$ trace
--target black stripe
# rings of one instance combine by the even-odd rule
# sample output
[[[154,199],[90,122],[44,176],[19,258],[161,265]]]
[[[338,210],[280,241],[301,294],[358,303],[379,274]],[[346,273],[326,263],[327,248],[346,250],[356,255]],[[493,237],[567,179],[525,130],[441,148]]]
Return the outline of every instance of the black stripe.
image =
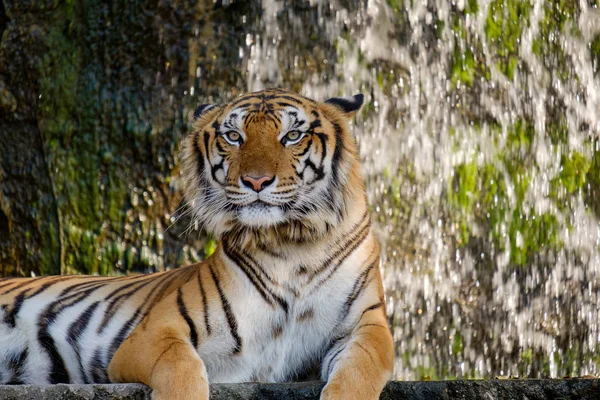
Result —
[[[16,282],[7,282],[5,283],[1,285],[0,284],[0,289],[8,286],[16,284]],[[8,279],[17,279],[15,278],[5,278]]]
[[[256,260],[253,259],[250,255],[243,253],[237,251],[231,247],[224,240],[224,250],[227,256],[242,270],[264,299],[268,303],[272,305],[274,299],[280,305],[287,314],[288,312],[288,305],[286,301],[275,293],[274,291],[269,289],[263,278],[265,278],[273,284],[275,284],[271,277],[266,274]]]
[[[249,102],[245,102],[247,103],[240,104],[235,107],[237,109],[241,109],[246,108],[253,105],[253,103]],[[247,100],[249,99],[244,99]],[[236,104],[235,102],[234,105]]]
[[[305,167],[300,174],[303,178],[305,172],[307,168],[311,168],[314,172],[315,176],[313,180],[306,184],[311,184],[315,182],[323,179],[325,175],[323,166],[318,167],[309,159],[308,158],[305,162]]]
[[[370,231],[370,222],[358,232],[355,238],[358,237],[358,239],[354,240],[349,248],[345,249],[345,251],[337,261],[334,267],[330,271],[327,276],[320,280],[314,289],[315,290],[325,283],[339,268],[342,265],[346,258],[350,256],[364,241],[367,237]]]
[[[298,128],[302,126],[306,121],[302,119],[303,120],[297,120],[295,121],[293,126],[294,128]]]
[[[378,263],[378,257],[374,262],[369,265],[358,277],[355,282],[351,291],[347,298],[346,303],[345,301],[344,306],[343,319],[347,316],[353,304],[360,295],[367,285],[366,284],[368,275]]]
[[[203,136],[206,155],[207,160],[209,160],[209,165],[210,163],[209,150],[209,145],[210,133],[206,131],[205,131]]]
[[[306,144],[306,145],[305,149],[300,153],[296,155],[296,157],[300,158],[310,151],[313,141],[311,137]],[[286,192],[280,192],[277,194],[281,194]]]
[[[178,278],[178,272],[187,270],[183,268],[178,271],[163,274],[161,282],[157,283],[146,297],[146,301],[143,302],[121,328],[120,330],[113,340],[108,351],[108,363],[131,330],[137,326],[139,322],[148,314],[155,302],[160,301],[168,288],[173,281]],[[155,297],[153,297],[153,293],[159,288],[160,288]]]
[[[283,255],[266,247],[262,241],[258,241],[260,242],[257,245],[258,249],[263,252],[275,258],[281,258],[282,256]],[[281,192],[280,194],[287,193],[285,192]]]
[[[321,164],[322,164],[326,157],[327,149],[327,145],[326,141],[328,136],[322,133],[318,133],[315,135],[317,135],[321,142],[322,147],[321,152]]]
[[[273,119],[274,117],[276,121],[276,122],[280,124],[281,123],[281,119],[279,114],[274,112],[272,114]]]
[[[28,288],[19,293],[15,298],[14,304],[10,311],[5,314],[4,319],[4,323],[8,324],[9,326],[14,328],[16,324],[16,316],[20,310],[23,304],[24,300],[29,299],[41,293],[50,287],[54,284],[71,278],[69,277],[55,277],[50,279],[50,281],[44,284],[34,292],[29,295],[25,295],[32,288]]]
[[[83,313],[71,324],[67,332],[67,341],[72,345],[77,345],[77,340],[85,330],[94,312],[99,305],[101,301],[96,301],[85,309]]]
[[[277,102],[277,106],[278,105],[282,107],[292,107],[297,108],[294,105],[286,102]]]
[[[356,329],[355,332],[357,332],[363,328],[368,327],[374,327],[381,328],[386,330],[390,330],[389,329],[387,326],[379,324],[371,323],[360,324]],[[378,306],[377,308],[379,308]]]
[[[217,179],[216,175],[216,172],[219,170],[223,170],[224,172],[224,159],[225,161],[224,157],[222,161],[217,164],[213,166],[212,164],[211,167],[211,175],[214,181],[217,182],[222,183]]]
[[[224,156],[228,154],[228,151],[222,147],[221,143],[217,140],[215,143],[215,145],[217,149],[217,151],[220,156]]]
[[[108,383],[108,377],[106,371],[106,365],[103,364],[101,354],[101,350],[99,347],[95,352],[89,368],[91,372],[92,382],[95,383]]]
[[[28,349],[27,347],[20,353],[12,356],[8,358],[8,367],[12,373],[12,378],[5,384],[10,385],[17,385],[25,383],[21,378],[25,371],[25,364],[27,360],[28,356]]]
[[[345,346],[341,345],[339,349],[330,357],[329,362],[326,369],[327,369],[327,377],[329,377],[331,373],[333,368],[335,367],[335,363],[337,358],[345,348]]]
[[[177,295],[177,302],[178,310],[180,314],[186,322],[190,330],[190,339],[194,349],[197,349],[198,343],[198,335],[195,324],[189,315],[183,299],[182,289],[179,287]]]
[[[134,285],[139,285],[131,290],[116,297],[110,302],[105,311],[103,319],[97,329],[97,333],[101,334],[108,325],[117,312],[120,305],[126,300],[138,291],[162,276],[158,274],[147,277],[145,280],[134,282],[114,291],[103,300],[106,301],[115,294],[124,289],[127,289]]]
[[[48,353],[52,366],[50,376],[50,383],[70,383],[70,378],[62,358],[56,347],[54,340],[49,333],[49,326],[54,323],[57,317],[62,311],[79,303],[84,300],[97,289],[104,286],[107,281],[113,280],[112,278],[101,280],[95,280],[91,282],[86,282],[68,287],[63,290],[57,299],[49,305],[40,315],[38,323],[38,330],[37,339],[41,347]],[[80,288],[84,285],[89,285],[84,290],[64,296],[69,291],[76,287]],[[127,278],[117,277],[115,279],[125,279]]]
[[[49,327],[56,319],[59,314],[66,309],[75,305],[86,299],[86,298],[101,285],[87,289],[82,292],[76,293],[63,298],[59,298],[50,304],[40,316],[38,324],[38,332],[37,339],[41,346],[49,355],[52,366],[50,376],[50,381],[52,384],[61,383],[70,383],[70,378],[63,359],[59,352],[53,339],[49,332]],[[73,299],[69,304],[64,302]]]
[[[254,265],[255,269],[255,271],[258,271],[263,278],[269,281],[269,282],[274,285],[278,285],[275,281],[269,274],[265,272],[262,266],[249,254],[241,250],[237,252],[242,255],[247,262],[249,262]]]
[[[105,297],[104,300],[107,301],[116,296],[121,292],[124,291],[133,286],[145,282],[148,277],[148,275],[144,275],[146,276],[139,276],[143,278],[138,281],[128,283],[114,290]]]
[[[132,316],[121,328],[118,333],[113,340],[109,349],[108,353],[110,356],[110,360],[112,357],[120,345],[128,334],[135,326],[134,322],[137,320],[141,313],[139,307]]]
[[[67,332],[67,340],[75,352],[81,375],[83,379],[84,383],[88,384],[90,381],[86,374],[83,366],[80,352],[81,348],[78,341],[79,338],[88,326],[89,322],[100,303],[98,300],[89,306],[77,319],[76,321],[72,323]]]
[[[10,311],[5,314],[4,319],[4,323],[8,325],[12,328],[14,328],[16,324],[16,316],[20,310],[23,304],[25,297],[25,293],[20,293],[15,299],[14,303]]]
[[[339,166],[341,159],[343,143],[342,142],[342,129],[340,125],[334,122],[332,122],[335,132],[335,140],[336,140],[334,152],[332,160],[332,171],[333,177],[332,181],[334,186],[337,186],[339,182]]]
[[[33,279],[29,279],[24,282],[22,282],[11,288],[1,293],[0,292],[0,296],[2,296],[12,292],[24,286],[34,283],[35,280]]]
[[[194,141],[194,145],[193,143],[194,148],[193,150],[197,157],[197,163],[196,170],[199,179],[202,179],[205,166],[204,161],[204,156],[200,148],[200,132],[195,133]]]
[[[206,296],[201,279],[201,272],[200,268],[198,269],[197,278],[203,304],[203,308],[204,320],[207,333],[207,335],[211,335],[211,328],[209,320],[208,310],[208,306]]]
[[[302,101],[291,96],[283,95],[278,95],[275,97],[291,101],[297,104],[302,104]]]
[[[312,273],[309,279],[309,282],[328,268],[330,264],[354,243],[357,239],[362,231],[366,228],[370,226],[370,224],[366,224],[359,232],[354,234],[348,241],[342,242],[342,240],[350,235],[361,225],[367,220],[369,216],[368,211],[365,211],[362,217],[350,230],[347,234],[343,235],[341,240],[338,240],[334,247],[337,247],[337,250],[325,261],[321,267]]]
[[[150,291],[146,297],[146,301],[145,301],[136,309],[136,313],[139,312],[143,318],[149,313],[153,305],[157,302],[161,300],[164,294],[170,285],[179,276],[174,272],[170,273],[166,273],[162,275],[163,279],[154,286]],[[154,297],[154,294],[158,288],[158,292]]]
[[[60,298],[64,296],[77,289],[83,289],[87,290],[91,287],[95,287],[100,286],[105,284],[96,279],[92,279],[94,280],[85,280],[82,282],[75,284],[74,284],[63,289],[58,296]],[[77,292],[74,294],[80,293],[82,292]]]
[[[275,126],[273,127],[277,127],[278,123],[280,123],[280,121],[273,112],[267,113],[269,114],[264,115],[265,119],[269,120]]]
[[[380,302],[371,306],[367,308],[362,312],[361,317],[366,313],[373,310],[377,309],[383,306],[385,302],[381,301]]]
[[[275,299],[284,310],[287,315],[288,311],[288,305],[286,301],[275,293],[274,291],[269,289],[269,288],[263,279],[267,280],[273,285],[277,285],[273,279],[264,271],[262,266],[251,256],[244,252],[240,252],[236,251],[236,254],[243,259],[261,282],[266,291]],[[261,274],[262,278],[257,275]],[[249,264],[253,264],[254,268],[253,266]]]
[[[27,300],[43,292],[49,288],[53,285],[64,281],[73,279],[73,277],[69,276],[61,276],[63,277],[58,277],[49,282],[45,283],[39,287],[36,291],[27,296]]]
[[[316,119],[312,121],[309,127],[308,131],[312,132],[315,129],[322,126],[321,120],[320,119]]]
[[[267,290],[264,283],[256,274],[252,269],[235,251],[225,244],[224,247],[224,252],[233,262],[243,272],[259,293],[268,304],[273,305],[273,299],[267,294]]]
[[[220,286],[219,282],[211,264],[209,264],[210,273],[217,289],[222,305],[225,314],[227,319],[231,334],[234,339],[235,343],[233,354],[240,354],[242,347],[242,341],[238,333],[237,328],[237,322],[233,313],[231,307]]]

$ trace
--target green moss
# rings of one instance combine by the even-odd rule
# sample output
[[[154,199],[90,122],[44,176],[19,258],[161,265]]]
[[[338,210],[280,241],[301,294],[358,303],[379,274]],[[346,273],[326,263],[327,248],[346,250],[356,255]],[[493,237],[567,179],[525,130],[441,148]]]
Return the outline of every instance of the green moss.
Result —
[[[420,365],[422,366],[416,366],[415,371],[417,378],[417,380],[424,381],[437,380],[441,379],[437,372],[437,369],[434,367],[428,367],[424,366]]]
[[[459,231],[459,244],[467,244],[470,235],[470,231],[468,225],[468,219],[471,214],[474,203],[479,199],[478,178],[478,165],[474,162],[458,165],[455,169],[455,175],[453,181],[451,182],[452,186],[449,191],[449,195],[448,199],[450,204],[460,211],[460,215],[458,223]]]
[[[402,11],[404,7],[404,1],[402,0],[387,0],[387,3],[390,7],[395,13],[398,13]]]
[[[506,131],[505,145],[497,151],[493,158],[481,166],[474,161],[457,165],[454,170],[454,178],[448,192],[448,203],[454,211],[453,217],[456,229],[457,242],[461,247],[471,243],[472,227],[477,226],[490,238],[496,249],[502,252],[509,252],[511,266],[528,266],[540,251],[549,248],[556,248],[561,245],[558,240],[559,224],[555,216],[550,214],[537,214],[531,205],[526,202],[526,197],[531,181],[532,171],[537,167],[533,164],[532,147],[535,132],[531,124],[521,119]],[[574,179],[580,184],[578,180],[569,175],[565,180]],[[581,161],[574,161],[578,166]],[[573,166],[569,171],[578,168]]]
[[[469,48],[463,49],[457,46],[454,51],[452,61],[451,81],[453,86],[456,88],[459,82],[471,87],[475,77],[475,61],[473,53]]]
[[[538,252],[550,246],[554,247],[558,244],[557,233],[559,226],[558,221],[554,215],[549,214],[535,215],[530,208],[529,215],[523,214],[518,210],[514,210],[512,220],[509,226],[509,232],[511,248],[510,260],[513,265],[524,266],[530,263],[532,257],[538,254]]]
[[[593,66],[595,73],[599,73],[600,71],[600,34],[598,34],[595,38],[590,44],[591,58],[592,58]]]
[[[463,348],[464,347],[463,340],[462,336],[458,330],[454,335],[452,346],[452,352],[455,356],[456,355],[462,354]]]
[[[519,43],[522,31],[522,26],[529,23],[529,17],[531,8],[531,4],[527,1],[511,0],[495,0],[490,3],[488,14],[485,25],[485,34],[491,48],[495,50],[498,58],[497,64],[499,69],[510,79],[513,79],[515,70],[518,66]]]
[[[561,45],[560,36],[569,30],[571,31],[577,28],[575,22],[579,9],[578,1],[572,0],[544,1],[544,16],[539,25],[539,36],[533,41],[532,50],[537,56],[541,58],[547,69],[560,78],[564,80],[571,79],[574,74],[572,67]]]
[[[588,182],[587,175],[591,165],[589,161],[580,152],[572,152],[571,154],[561,156],[561,169],[559,175],[551,181],[551,192],[555,198],[557,196],[559,191],[564,190],[566,193],[571,194],[581,189]]]
[[[436,20],[436,21],[434,26],[436,31],[436,36],[440,41],[443,37],[443,34],[445,26],[445,22],[442,20],[440,19]]]
[[[595,187],[600,188],[600,139],[595,139],[591,144],[593,155],[591,161],[590,168],[588,169],[589,173],[588,175],[589,180]]]
[[[458,14],[454,16],[452,29],[455,35],[456,39],[450,62],[450,77],[452,85],[455,89],[461,85],[469,87],[472,86],[477,78],[489,79],[490,75],[483,58],[483,53],[481,49],[481,44],[476,36],[470,34],[464,26],[464,17]]]
[[[475,14],[478,12],[479,8],[477,1],[478,0],[468,0],[465,9],[465,13],[470,14]]]

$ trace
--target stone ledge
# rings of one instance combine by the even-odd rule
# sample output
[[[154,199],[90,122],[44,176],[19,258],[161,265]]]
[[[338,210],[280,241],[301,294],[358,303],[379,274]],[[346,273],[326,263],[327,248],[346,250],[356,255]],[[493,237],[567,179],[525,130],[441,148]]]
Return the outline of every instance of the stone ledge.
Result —
[[[389,382],[381,397],[382,400],[481,400],[593,400],[600,399],[600,379],[558,379],[556,380],[483,380],[461,381],[399,382]],[[86,385],[62,385],[29,386],[0,386],[0,400],[151,400],[151,392],[149,388],[140,384]],[[281,399],[300,400],[317,400],[324,383],[318,382],[308,382],[306,383],[272,384],[251,383],[237,384],[216,384],[211,386],[211,400],[277,400]]]

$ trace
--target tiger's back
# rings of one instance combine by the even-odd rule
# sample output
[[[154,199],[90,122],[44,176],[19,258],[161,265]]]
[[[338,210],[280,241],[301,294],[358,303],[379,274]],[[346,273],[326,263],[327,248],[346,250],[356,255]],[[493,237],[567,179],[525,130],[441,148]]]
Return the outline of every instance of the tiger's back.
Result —
[[[35,384],[108,382],[106,370],[112,356],[120,344],[150,310],[154,304],[173,290],[185,280],[190,267],[162,273],[121,277],[59,276],[36,278],[11,278],[0,281],[0,384]]]

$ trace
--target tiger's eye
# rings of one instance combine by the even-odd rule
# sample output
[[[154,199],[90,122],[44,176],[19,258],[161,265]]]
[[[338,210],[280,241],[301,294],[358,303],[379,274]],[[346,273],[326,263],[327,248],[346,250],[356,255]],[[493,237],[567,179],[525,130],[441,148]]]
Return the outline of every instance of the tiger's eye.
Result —
[[[241,138],[241,136],[238,132],[234,131],[229,131],[225,133],[226,138],[231,142],[239,142]]]
[[[289,140],[293,141],[298,139],[300,137],[300,133],[297,131],[291,131],[286,135],[288,140]]]
[[[294,144],[298,142],[302,139],[303,135],[303,133],[299,131],[289,131],[284,137],[282,141],[285,144],[289,143],[290,144]]]

